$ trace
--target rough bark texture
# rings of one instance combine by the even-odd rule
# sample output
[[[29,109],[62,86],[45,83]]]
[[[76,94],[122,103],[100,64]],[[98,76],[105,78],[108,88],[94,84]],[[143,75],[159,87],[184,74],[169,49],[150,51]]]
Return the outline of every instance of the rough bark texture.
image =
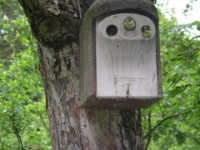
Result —
[[[79,73],[79,29],[81,20],[84,13],[94,0],[81,0],[83,1],[75,0],[19,0],[29,20],[32,31],[38,42],[38,47],[40,55],[40,67],[45,86],[47,105],[50,123],[50,130],[52,141],[53,150],[123,150],[143,150],[143,140],[141,130],[141,115],[139,110],[93,110],[80,108],[80,99],[79,82],[80,78]]]

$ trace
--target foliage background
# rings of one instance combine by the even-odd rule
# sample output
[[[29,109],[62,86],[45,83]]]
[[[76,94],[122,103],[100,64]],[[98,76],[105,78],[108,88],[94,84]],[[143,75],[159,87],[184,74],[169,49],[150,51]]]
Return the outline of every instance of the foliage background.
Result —
[[[36,42],[34,38],[32,37],[27,19],[25,17],[19,5],[16,1],[12,0],[4,1],[0,0],[0,19],[1,17],[0,26],[0,117],[0,150],[23,150],[27,149],[32,150],[47,150],[51,149],[51,145],[50,140],[48,129],[48,120],[45,105],[45,101],[43,85],[41,79],[39,71],[39,63]]]
[[[51,149],[50,139],[48,129],[48,120],[45,105],[45,99],[43,87],[39,71],[39,63],[36,42],[31,34],[28,22],[17,2],[13,0],[0,0],[0,65],[0,125],[0,150],[47,150]],[[163,100],[151,107],[143,109],[143,132],[145,139],[146,149],[153,150],[181,150],[185,149],[189,150],[200,149],[200,96],[200,81],[199,77],[200,71],[200,44],[199,40],[200,36],[196,30],[200,30],[200,23],[198,20],[189,24],[183,25],[178,24],[177,19],[172,15],[176,12],[172,9],[170,13],[171,18],[166,18],[165,13],[160,11],[160,28],[161,50],[162,66],[163,88]],[[194,2],[187,5],[184,11],[185,16],[190,11],[196,0],[191,0]],[[195,26],[197,35],[190,33]],[[157,5],[162,11],[163,4]]]
[[[146,144],[146,149],[155,150],[189,150],[200,149],[200,131],[199,133],[200,125],[200,76],[200,43],[199,39],[200,23],[199,21],[195,21],[191,23],[183,25],[178,24],[177,20],[174,16],[176,10],[171,10],[170,14],[171,18],[166,18],[164,12],[160,12],[160,25],[161,53],[162,65],[163,95],[163,99],[157,104],[149,108],[143,110],[143,125]],[[193,3],[188,3],[183,11],[183,15],[187,15],[187,13],[191,10],[193,5],[195,5],[195,1],[193,0]],[[163,5],[159,5],[160,10],[162,10]],[[195,29],[195,33],[197,34],[193,34]]]

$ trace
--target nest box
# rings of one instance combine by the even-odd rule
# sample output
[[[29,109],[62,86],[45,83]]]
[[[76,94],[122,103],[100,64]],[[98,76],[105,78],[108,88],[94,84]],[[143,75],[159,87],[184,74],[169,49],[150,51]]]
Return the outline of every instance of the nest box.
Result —
[[[81,43],[80,47],[81,53],[80,57],[81,77],[81,105],[86,108],[101,109],[127,109],[144,107],[152,104],[161,99],[162,95],[160,64],[159,28],[158,27],[158,15],[157,10],[154,5],[150,0],[96,0],[91,6],[86,13],[84,17],[81,29],[80,41]]]

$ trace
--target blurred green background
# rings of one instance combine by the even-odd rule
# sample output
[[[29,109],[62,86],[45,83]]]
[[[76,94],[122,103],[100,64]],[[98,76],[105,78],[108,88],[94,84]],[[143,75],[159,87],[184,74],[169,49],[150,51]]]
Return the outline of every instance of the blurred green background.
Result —
[[[158,103],[148,108],[142,109],[143,130],[143,134],[145,138],[145,148],[151,150],[195,150],[200,149],[200,60],[200,21],[198,20],[181,25],[175,16],[177,10],[171,9],[167,12],[163,10],[166,4],[159,3],[157,6],[159,10],[160,22],[160,31],[163,87],[163,99]],[[52,150],[51,145],[49,131],[49,124],[46,110],[44,90],[39,70],[39,63],[36,40],[32,36],[28,22],[22,10],[17,1],[13,0],[0,0],[0,117],[0,150]],[[184,16],[188,15],[197,1],[193,0],[187,4],[182,11]]]

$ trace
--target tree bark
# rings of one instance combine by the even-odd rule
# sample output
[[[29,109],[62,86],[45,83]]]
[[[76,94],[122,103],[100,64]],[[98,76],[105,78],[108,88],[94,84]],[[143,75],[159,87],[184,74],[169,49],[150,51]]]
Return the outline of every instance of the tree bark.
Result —
[[[79,68],[79,31],[81,20],[86,10],[94,0],[23,0],[19,0],[29,20],[33,35],[35,36],[38,41],[38,47],[40,58],[40,68],[45,87],[47,109],[49,117],[51,138],[52,140],[52,145],[54,150],[121,150],[143,150],[144,148],[141,125],[141,114],[140,110],[105,110],[85,109],[80,107],[80,88],[79,83],[80,79]]]

